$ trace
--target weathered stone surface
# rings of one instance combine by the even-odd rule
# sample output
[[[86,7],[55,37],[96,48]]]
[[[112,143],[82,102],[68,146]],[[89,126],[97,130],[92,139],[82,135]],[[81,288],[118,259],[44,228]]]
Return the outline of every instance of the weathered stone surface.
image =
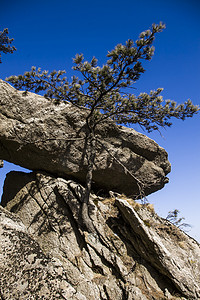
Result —
[[[13,283],[16,281],[23,293],[30,280],[27,276],[20,282],[20,274],[27,274],[23,270],[31,270],[32,265],[27,267],[28,261],[31,265],[42,258],[47,263],[41,268],[39,274],[36,267],[36,281],[39,287],[40,278],[45,281],[55,261],[59,261],[63,276],[57,277],[57,288],[63,281],[67,283],[62,290],[63,296],[73,289],[74,296],[64,296],[69,299],[114,299],[118,300],[125,299],[200,299],[200,247],[198,243],[168,221],[158,217],[150,206],[139,204],[130,199],[118,197],[106,199],[91,195],[89,206],[90,214],[97,234],[89,234],[83,230],[80,215],[82,186],[71,180],[65,180],[61,178],[55,178],[45,173],[34,172],[29,174],[18,172],[13,172],[7,176],[4,191],[12,189],[12,195],[8,199],[5,193],[2,201],[7,210],[15,213],[17,218],[3,210],[1,221],[2,228],[1,259],[0,269],[5,271],[4,279],[8,278],[8,282],[4,280],[1,290],[2,297],[7,299],[7,291],[12,295],[11,299],[32,299],[30,295],[34,297],[35,289],[32,294],[26,288],[27,298],[23,298],[19,291],[16,298],[13,290],[17,286]],[[10,238],[9,227],[2,227],[5,222],[9,224],[13,223],[12,228],[21,227],[13,232]],[[49,276],[49,290],[55,288],[55,277]],[[22,230],[29,238],[28,242],[18,239]],[[40,291],[40,295],[44,295],[43,299],[49,299],[44,292]],[[26,253],[26,246],[29,250],[27,256],[20,253]],[[19,262],[14,270],[15,259]],[[10,218],[13,221],[4,221]],[[44,276],[40,275],[44,272]]]
[[[142,250],[147,250],[142,252],[142,256],[146,260],[159,271],[164,275],[166,275],[182,293],[192,299],[196,299],[200,298],[200,249],[199,244],[166,220],[160,218],[154,214],[141,211],[136,213],[132,206],[122,199],[117,199],[116,204],[122,214],[124,219],[131,227],[135,236],[141,237],[137,241],[137,247]]]
[[[70,104],[61,104],[57,106],[39,95],[29,93],[25,96],[22,92],[17,91],[7,83],[0,79],[0,158],[32,170],[43,170],[62,177],[75,179],[84,182],[85,178],[87,162],[87,154],[85,150],[85,110],[80,110]],[[167,154],[165,150],[157,145],[154,141],[132,129],[116,125],[109,120],[98,128],[98,133],[99,139],[104,145],[98,144],[98,154],[95,162],[96,164],[93,176],[94,186],[98,189],[114,190],[129,195],[138,194],[138,186],[136,181],[124,168],[122,164],[133,174],[135,178],[144,184],[144,188],[146,195],[162,188],[167,181],[166,175],[170,170],[170,165],[168,161]]]
[[[44,254],[39,245],[27,231],[26,227],[18,217],[4,209],[0,205],[0,288],[0,295],[1,299],[23,300],[32,299],[67,299],[86,300],[86,297],[76,291],[67,281],[66,273],[59,259],[53,259]]]

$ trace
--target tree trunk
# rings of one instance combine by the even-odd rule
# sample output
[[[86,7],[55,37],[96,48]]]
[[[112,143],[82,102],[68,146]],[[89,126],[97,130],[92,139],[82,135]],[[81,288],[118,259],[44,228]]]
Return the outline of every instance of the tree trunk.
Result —
[[[87,146],[88,154],[88,163],[87,170],[85,187],[85,191],[82,198],[82,218],[83,224],[86,228],[88,232],[96,232],[92,221],[89,215],[89,199],[91,191],[92,181],[94,165],[96,154],[96,144],[95,137],[93,132],[90,132],[88,136],[88,142]]]

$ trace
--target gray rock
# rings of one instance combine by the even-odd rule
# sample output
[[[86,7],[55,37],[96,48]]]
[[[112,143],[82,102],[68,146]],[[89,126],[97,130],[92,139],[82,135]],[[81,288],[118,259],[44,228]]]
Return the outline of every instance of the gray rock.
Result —
[[[38,272],[36,267],[36,275],[33,282],[38,287],[41,280],[44,278],[44,284],[54,262],[59,262],[61,275],[57,280],[57,286],[62,285],[63,280],[66,284],[62,290],[63,295],[68,295],[72,290],[73,296],[64,296],[68,299],[114,299],[118,300],[127,299],[200,299],[200,280],[199,276],[200,262],[200,245],[186,234],[168,221],[157,216],[150,205],[143,205],[125,197],[119,196],[105,199],[92,194],[89,205],[90,216],[96,230],[96,234],[86,233],[83,228],[80,215],[82,186],[73,181],[54,177],[45,173],[34,172],[29,174],[18,172],[8,174],[5,182],[4,191],[9,191],[12,186],[12,196],[4,194],[2,201],[7,210],[14,212],[17,216],[2,210],[3,214],[0,223],[2,227],[2,237],[0,246],[1,260],[0,266],[3,276],[1,291],[3,299],[14,299],[32,299],[31,295],[36,298],[35,290],[26,289],[26,298],[20,295],[21,286],[28,286],[33,277],[20,277],[34,266],[35,261],[41,258],[48,260]],[[8,235],[9,228],[2,225],[6,223],[13,223],[12,237],[8,241],[3,237]],[[49,289],[56,290],[54,277],[49,276]],[[20,240],[18,231],[23,233],[30,238]],[[41,299],[51,299],[44,293],[40,290]],[[16,297],[14,291],[17,285],[20,290]],[[26,247],[30,247],[27,256],[20,253],[26,253]],[[27,261],[33,262],[33,266],[28,265]],[[26,288],[22,289],[22,294]]]
[[[86,300],[85,296],[75,290],[67,281],[66,273],[62,266],[62,262],[58,259],[52,259],[45,255],[38,244],[28,232],[25,226],[17,216],[0,207],[0,238],[1,242],[0,247],[0,293],[1,299],[23,300],[32,299],[72,299],[77,300],[79,299]]]
[[[87,163],[87,154],[85,142],[85,120],[86,111],[77,108],[68,103],[63,103],[57,106],[43,97],[32,93],[25,95],[21,92],[16,90],[7,83],[0,79],[0,158],[32,170],[42,170],[66,178],[73,178],[83,183],[85,178]],[[144,186],[144,190],[146,195],[162,188],[168,180],[165,175],[171,170],[166,151],[160,147],[152,140],[144,135],[139,133],[132,129],[116,125],[110,119],[98,127],[98,139],[104,144],[98,143],[98,154],[95,163],[95,168],[93,176],[93,184],[96,189],[112,190],[129,195],[138,195],[138,182],[142,182]]]
[[[122,214],[124,219],[131,227],[135,235],[140,237],[137,241],[137,245],[138,249],[145,250],[140,252],[143,258],[147,261],[164,275],[168,277],[181,292],[190,299],[200,299],[200,278],[199,274],[200,266],[200,248],[198,243],[193,239],[188,237],[186,234],[166,220],[159,218],[156,214],[142,210],[136,212],[130,204],[121,199],[116,199],[116,204]]]

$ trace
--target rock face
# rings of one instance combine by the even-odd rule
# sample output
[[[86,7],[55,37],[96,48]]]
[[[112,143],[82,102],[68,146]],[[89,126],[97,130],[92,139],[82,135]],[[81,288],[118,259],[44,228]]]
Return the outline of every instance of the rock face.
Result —
[[[150,204],[140,204],[121,194],[138,196],[139,190],[138,183],[142,184],[146,195],[162,188],[167,181],[166,175],[171,170],[166,151],[149,138],[131,129],[115,125],[110,119],[97,128],[97,157],[95,163],[93,190],[112,191],[113,197],[105,198],[92,194],[89,203],[89,214],[95,229],[93,233],[86,232],[81,217],[83,187],[81,183],[85,181],[87,162],[87,146],[85,130],[85,117],[88,112],[64,103],[57,106],[40,96],[30,93],[25,94],[16,90],[0,79],[0,168],[3,159],[35,171],[30,173],[12,172],[6,176],[0,210],[0,298],[16,300],[38,299],[107,300],[200,299],[200,247],[198,243],[168,221],[157,216]]]
[[[31,236],[27,231],[27,229],[19,218],[5,210],[0,205],[0,237],[1,241],[0,252],[0,269],[1,273],[0,282],[0,293],[1,299],[27,299],[87,299],[75,290],[67,281],[66,273],[64,270],[60,261],[55,259],[50,258],[44,254],[40,246]]]
[[[130,199],[120,196],[105,199],[91,194],[89,206],[90,215],[96,230],[95,234],[88,233],[83,230],[82,222],[80,217],[82,186],[73,181],[55,177],[43,172],[24,173],[18,172],[11,172],[6,178],[2,203],[6,209],[0,208],[0,233],[1,237],[0,252],[1,293],[2,299],[105,299],[128,300],[163,299],[200,299],[200,247],[198,243],[168,221],[157,216],[150,205],[141,205]]]
[[[70,104],[61,104],[57,106],[44,98],[31,92],[26,95],[18,91],[0,79],[0,158],[32,170],[42,170],[66,178],[73,178],[83,183],[85,179],[87,160],[87,156],[85,136],[85,119],[86,111],[78,109]],[[93,176],[94,186],[97,190],[100,189],[111,190],[128,195],[134,195],[138,194],[138,182],[142,182],[146,196],[147,195],[162,188],[167,181],[166,175],[170,170],[170,165],[168,161],[167,154],[165,150],[157,145],[154,141],[132,129],[118,126],[109,120],[98,127],[98,144],[98,154],[95,163],[95,168]]]

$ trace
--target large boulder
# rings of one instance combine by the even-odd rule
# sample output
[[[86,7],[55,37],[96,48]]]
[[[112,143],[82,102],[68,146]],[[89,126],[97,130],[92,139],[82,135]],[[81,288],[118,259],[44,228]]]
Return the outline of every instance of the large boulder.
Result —
[[[65,180],[61,178],[55,178],[48,174],[35,172],[27,174],[18,172],[12,172],[7,176],[4,187],[4,192],[12,191],[11,195],[4,193],[2,201],[7,210],[0,208],[0,265],[1,295],[3,299],[85,299],[94,300],[103,299],[128,300],[167,299],[200,299],[200,245],[186,234],[168,221],[157,216],[151,205],[142,205],[130,199],[120,196],[105,199],[92,193],[89,204],[89,212],[97,233],[88,233],[84,231],[80,217],[82,186],[71,180]]]
[[[73,178],[84,183],[87,164],[87,153],[85,135],[85,117],[88,111],[79,109],[69,103],[56,105],[43,97],[29,92],[26,95],[22,92],[18,91],[5,82],[0,79],[0,158],[32,170],[42,170],[50,172],[52,174],[66,178]],[[146,195],[162,188],[168,180],[165,175],[171,170],[166,151],[152,140],[144,135],[132,129],[116,125],[110,120],[108,120],[97,128],[99,144],[98,142],[97,157],[95,163],[95,169],[93,175],[93,186],[97,189],[111,190],[130,195],[135,195],[139,193],[138,184],[143,186]]]

